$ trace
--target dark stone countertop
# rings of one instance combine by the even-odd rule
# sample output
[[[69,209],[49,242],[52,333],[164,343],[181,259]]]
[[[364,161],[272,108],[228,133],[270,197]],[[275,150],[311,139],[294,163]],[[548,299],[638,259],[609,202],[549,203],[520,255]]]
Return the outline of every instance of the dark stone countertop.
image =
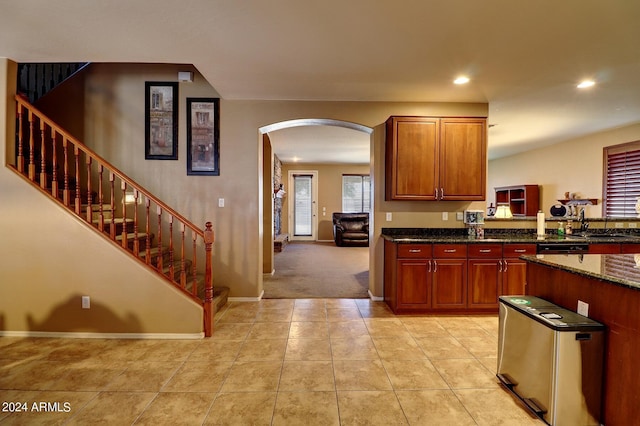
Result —
[[[477,238],[468,236],[466,228],[382,228],[381,236],[386,240],[396,243],[442,243],[446,244],[461,243],[475,244],[498,243],[566,243],[585,242],[591,244],[602,243],[606,244],[619,243],[640,244],[640,232],[633,233],[626,230],[609,230],[593,231],[590,236],[571,235],[561,237],[552,233],[548,233],[542,238],[537,237],[535,231],[527,229],[520,230],[512,229],[485,229],[485,238]]]
[[[520,257],[529,262],[542,265],[591,278],[632,289],[640,291],[640,254],[576,254],[568,255],[556,254],[548,255],[524,256]]]

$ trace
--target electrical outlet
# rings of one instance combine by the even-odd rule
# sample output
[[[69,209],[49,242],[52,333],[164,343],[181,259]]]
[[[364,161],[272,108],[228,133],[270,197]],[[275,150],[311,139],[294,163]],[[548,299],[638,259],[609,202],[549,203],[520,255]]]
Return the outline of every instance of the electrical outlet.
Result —
[[[462,212],[456,212],[456,220],[461,221],[464,219],[464,213]]]
[[[622,222],[616,222],[615,224],[615,228],[624,228],[624,223]]]
[[[588,317],[589,305],[589,304],[580,300],[578,300],[577,307],[577,313],[586,317]]]
[[[392,221],[392,214],[391,212],[387,212],[386,215],[386,221],[388,222]]]
[[[82,296],[82,309],[90,309],[90,297],[88,296]]]
[[[448,212],[442,212],[442,219],[443,221],[447,221],[448,219]]]
[[[628,224],[628,228],[637,228],[637,223],[633,222],[631,222]]]

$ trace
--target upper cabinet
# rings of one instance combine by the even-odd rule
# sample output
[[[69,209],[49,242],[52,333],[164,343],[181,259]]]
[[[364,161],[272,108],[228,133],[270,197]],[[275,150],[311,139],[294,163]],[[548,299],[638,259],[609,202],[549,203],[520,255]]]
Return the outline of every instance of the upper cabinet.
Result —
[[[396,117],[391,117],[387,120],[386,147],[386,200],[484,200],[486,184],[486,118]]]

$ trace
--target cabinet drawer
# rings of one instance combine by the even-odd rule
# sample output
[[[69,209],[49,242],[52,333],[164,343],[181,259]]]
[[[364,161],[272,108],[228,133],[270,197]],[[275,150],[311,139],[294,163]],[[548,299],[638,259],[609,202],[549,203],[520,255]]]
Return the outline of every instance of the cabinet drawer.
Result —
[[[467,258],[467,244],[433,244],[433,258]]]
[[[399,244],[397,250],[397,254],[398,258],[428,258],[432,257],[432,244]]]
[[[504,244],[503,251],[503,257],[507,258],[508,257],[518,257],[522,255],[535,255],[537,249],[535,244]]]
[[[469,244],[468,249],[468,258],[502,258],[503,254],[503,249],[502,244]]]

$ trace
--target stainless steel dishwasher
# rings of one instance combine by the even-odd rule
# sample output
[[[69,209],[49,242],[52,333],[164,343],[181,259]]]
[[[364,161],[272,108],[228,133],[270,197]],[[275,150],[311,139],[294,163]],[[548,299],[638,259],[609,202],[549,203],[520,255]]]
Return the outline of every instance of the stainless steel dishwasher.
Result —
[[[601,400],[604,353],[604,325],[542,299],[530,296],[500,296],[499,301],[499,338],[497,376],[505,386],[518,396],[532,411],[548,424],[562,426],[599,425],[601,416]]]

